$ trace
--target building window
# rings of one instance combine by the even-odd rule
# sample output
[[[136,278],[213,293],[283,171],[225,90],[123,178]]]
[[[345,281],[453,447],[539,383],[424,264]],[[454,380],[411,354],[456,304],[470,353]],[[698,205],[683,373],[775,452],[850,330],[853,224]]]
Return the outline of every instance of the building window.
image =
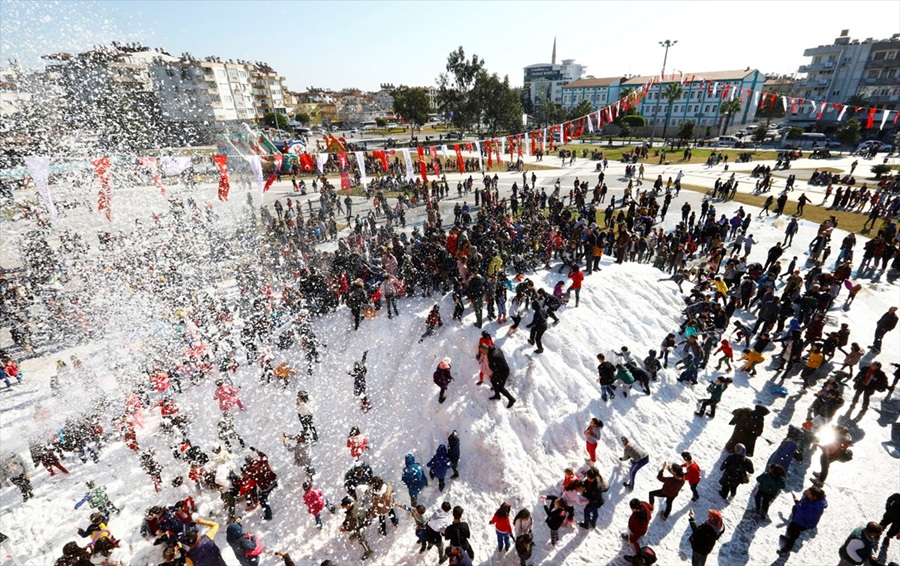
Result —
[[[871,79],[877,79],[879,76],[879,71],[877,70],[872,70],[867,73],[866,78]]]
[[[882,51],[881,51],[874,53],[873,58],[874,61],[882,60],[886,58],[886,52]]]

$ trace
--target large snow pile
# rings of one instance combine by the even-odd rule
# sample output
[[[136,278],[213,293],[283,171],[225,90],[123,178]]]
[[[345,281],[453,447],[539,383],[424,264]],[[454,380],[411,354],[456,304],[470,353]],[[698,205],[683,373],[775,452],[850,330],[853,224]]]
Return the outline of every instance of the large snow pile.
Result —
[[[432,512],[445,500],[464,507],[478,563],[516,563],[515,555],[498,555],[493,528],[487,522],[502,501],[530,509],[535,519],[534,564],[617,563],[631,548],[619,538],[629,520],[628,500],[660,487],[654,476],[664,461],[680,462],[680,452],[689,450],[704,471],[700,501],[691,504],[687,488],[678,496],[667,522],[656,515],[643,542],[656,548],[662,564],[682,563],[690,554],[687,514],[691,508],[701,519],[709,508],[722,509],[727,529],[715,551],[720,564],[769,563],[777,558],[775,550],[791,510],[790,494],[781,494],[772,505],[769,524],[752,517],[752,485],[741,486],[734,501],[724,501],[717,493],[724,443],[730,434],[729,411],[761,403],[772,410],[753,459],[758,474],[791,425],[801,424],[812,395],[797,395],[800,385],[789,380],[787,399],[772,396],[768,361],[754,378],[737,371],[713,421],[692,415],[714,370],[701,371],[701,384],[693,388],[675,382],[676,370],[663,369],[650,397],[634,388],[628,397],[602,403],[596,378],[596,353],[609,357],[624,344],[641,359],[679,326],[683,299],[674,284],[657,281],[665,275],[647,265],[603,263],[602,270],[586,279],[579,308],[562,307],[559,322],[544,334],[545,354],[535,356],[525,328],[507,337],[508,324],[485,324],[512,367],[508,388],[518,401],[512,409],[488,400],[488,386],[477,386],[478,365],[474,358],[480,332],[469,309],[463,325],[450,320],[450,296],[439,299],[445,325],[420,344],[424,318],[436,299],[402,299],[400,316],[389,321],[383,312],[353,332],[346,307],[315,322],[316,333],[327,346],[311,377],[305,374],[300,348],[275,352],[275,366],[285,360],[300,373],[289,389],[259,383],[259,366],[243,364],[232,379],[247,410],[234,414],[237,430],[249,444],[268,454],[281,484],[273,493],[274,521],[265,522],[259,509],[245,514],[245,529],[260,534],[268,552],[262,563],[277,563],[268,550],[288,550],[298,564],[316,564],[327,557],[341,564],[357,562],[362,550],[339,531],[342,516],[325,514],[325,528],[318,532],[302,503],[302,474],[280,442],[282,434],[300,431],[293,403],[298,388],[309,391],[320,442],[312,449],[317,482],[333,503],[344,497],[343,475],[354,463],[345,445],[350,427],[358,426],[370,441],[363,460],[395,487],[399,502],[409,503],[400,478],[406,453],[425,463],[453,429],[460,433],[462,454],[459,479],[451,480],[442,494],[433,481],[419,499]],[[119,441],[105,447],[99,464],[65,460],[71,474],[50,478],[42,468],[32,472],[37,498],[23,505],[15,487],[0,492],[0,530],[10,536],[17,554],[29,564],[50,564],[87,521],[87,509],[73,510],[90,478],[107,486],[112,501],[124,511],[109,522],[113,533],[123,541],[122,558],[129,564],[158,564],[160,549],[141,539],[138,530],[144,510],[154,504],[170,504],[190,494],[200,502],[199,516],[224,522],[221,501],[208,491],[198,497],[191,486],[172,487],[173,477],[187,474],[186,464],[173,458],[168,436],[159,432],[158,409],[149,412],[137,438],[142,447],[154,446],[163,465],[163,492],[156,493],[149,478],[138,466],[138,456]],[[103,390],[118,408],[124,402],[118,374],[139,369],[113,366],[140,350],[141,344],[118,338],[24,362],[25,383],[1,394],[3,448],[27,456],[28,437],[57,428],[66,416],[83,409]],[[852,462],[833,464],[826,489],[829,505],[815,536],[804,535],[791,562],[805,565],[837,559],[837,550],[851,528],[880,518],[885,498],[897,490],[900,473],[897,444],[890,445],[890,423],[897,421],[897,402],[878,393],[864,419],[849,423],[856,443]],[[586,455],[582,432],[593,415],[605,422],[597,466],[611,484],[595,530],[564,529],[559,545],[551,547],[538,496],[559,493],[564,468],[583,466]],[[897,285],[870,282],[849,311],[830,311],[828,328],[850,322],[852,340],[868,346],[876,319],[897,301]],[[191,420],[191,440],[205,449],[217,442],[215,425],[220,415],[210,379],[196,386],[188,385],[178,401]],[[374,564],[420,564],[411,518],[401,512],[399,527],[383,537],[370,527]],[[639,473],[633,493],[622,486],[628,467],[619,461],[622,435],[650,451],[651,463]],[[348,372],[366,350],[371,411],[362,413]],[[74,354],[84,360],[84,370],[63,376],[64,396],[51,397],[49,383],[57,361]],[[453,381],[447,402],[439,405],[431,374],[444,356],[452,358]],[[781,233],[784,221],[755,221],[752,230],[761,241],[752,255],[760,258]],[[809,484],[809,472],[818,467],[818,453],[791,467],[787,488],[797,495]],[[888,335],[878,359],[887,364],[900,358],[896,331]],[[534,282],[548,289],[563,276],[554,271],[534,274]],[[795,248],[813,237],[815,226],[803,223]],[[236,563],[221,530],[217,541],[229,563]],[[728,213],[735,205],[722,205],[720,212]],[[738,319],[753,320],[738,310]]]

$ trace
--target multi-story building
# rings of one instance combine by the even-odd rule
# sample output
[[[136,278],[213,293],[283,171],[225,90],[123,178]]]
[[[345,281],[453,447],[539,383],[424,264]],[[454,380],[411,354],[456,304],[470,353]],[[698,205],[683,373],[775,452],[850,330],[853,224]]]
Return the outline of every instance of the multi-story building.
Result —
[[[288,99],[286,81],[285,77],[279,75],[268,64],[259,62],[252,64],[241,61],[251,67],[249,72],[252,85],[253,100],[257,111],[256,118],[260,119],[267,113],[275,112],[279,114],[288,114]]]
[[[854,106],[875,107],[888,110],[900,110],[900,32],[888,39],[876,40],[869,38],[860,41],[849,37],[849,30],[843,30],[833,43],[806,49],[803,56],[811,58],[809,62],[799,67],[798,71],[806,76],[798,86],[796,98],[804,98],[804,104],[796,104],[797,112],[790,113],[790,120],[801,125],[829,129],[836,127],[839,113],[830,103],[846,104],[850,100]],[[821,119],[817,120],[819,107],[823,101],[828,103]],[[881,120],[881,111],[875,115],[876,122]],[[818,104],[816,109],[807,101],[814,101]]]
[[[250,73],[254,67],[247,64],[230,61],[225,63],[215,56],[200,60],[188,54],[184,54],[176,60],[154,59],[150,67],[154,88],[158,96],[164,119],[168,121],[207,122],[250,121],[258,118]]]
[[[581,79],[586,67],[575,63],[573,59],[564,59],[560,65],[556,64],[556,40],[554,39],[553,49],[550,64],[535,64],[524,67],[523,92],[534,106],[541,106],[551,101],[557,104],[562,104],[562,88],[568,83]]]
[[[677,127],[680,123],[690,121],[712,133],[724,127],[744,125],[755,121],[758,104],[753,104],[755,93],[762,92],[765,78],[758,70],[748,69],[739,71],[724,71],[685,73],[674,78],[667,74],[660,83],[659,77],[643,76],[631,78],[621,83],[622,95],[629,89],[642,89],[651,79],[655,81],[639,105],[638,112],[647,119],[647,124],[661,126],[665,124],[670,102],[663,95],[668,85],[681,82],[684,94],[672,103],[667,127]],[[726,114],[721,111],[722,104],[727,100],[744,98],[740,111],[728,117],[729,124],[725,124]]]
[[[562,89],[562,100],[561,105],[565,110],[570,110],[578,105],[581,101],[586,100],[590,102],[594,110],[598,109],[618,100],[620,96],[622,82],[627,80],[623,77],[614,77],[602,78],[586,77],[588,78],[573,81],[565,85]]]
[[[9,68],[0,69],[0,116],[8,116],[24,110],[26,105],[30,104],[33,98],[33,94],[22,85],[23,81],[27,81],[27,74],[20,65],[13,61]]]

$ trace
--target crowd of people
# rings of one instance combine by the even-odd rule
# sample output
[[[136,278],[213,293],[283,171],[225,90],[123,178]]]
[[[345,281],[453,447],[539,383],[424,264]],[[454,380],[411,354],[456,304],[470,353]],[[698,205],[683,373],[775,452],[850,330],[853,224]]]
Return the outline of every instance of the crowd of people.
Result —
[[[86,297],[125,284],[160,313],[170,313],[172,332],[147,331],[140,358],[118,366],[125,395],[118,401],[93,388],[79,359],[59,362],[55,395],[80,382],[91,392],[93,406],[31,443],[31,459],[52,474],[68,474],[59,457],[68,452],[97,461],[110,441],[123,440],[159,492],[164,481],[191,487],[192,496],[148,507],[140,531],[168,565],[187,558],[196,566],[218,566],[224,562],[214,540],[221,523],[196,516],[195,496],[219,501],[225,517],[227,543],[242,566],[259,564],[264,541],[243,527],[241,514],[260,508],[266,521],[276,519],[278,477],[267,456],[237,431],[232,413],[244,410],[240,387],[290,386],[297,371],[277,361],[280,349],[299,348],[312,375],[324,345],[314,330],[315,316],[347,307],[350,331],[364,330],[370,317],[405,317],[403,297],[434,297],[421,340],[433,339],[443,325],[442,310],[481,329],[487,320],[507,324],[512,336],[524,322],[535,355],[545,352],[542,338],[580,303],[582,286],[601,271],[602,261],[653,263],[685,295],[684,322],[664,338],[658,351],[634,352],[623,345],[612,360],[598,353],[598,378],[605,404],[622,403],[635,384],[648,396],[671,362],[685,388],[699,384],[701,375],[713,378],[698,396],[697,418],[716,417],[716,408],[736,379],[754,379],[756,368],[772,356],[771,391],[779,396],[814,391],[810,413],[798,420],[755,479],[754,509],[761,521],[791,475],[803,474],[816,447],[822,465],[796,503],[780,552],[788,554],[805,531],[814,528],[827,509],[825,485],[831,464],[852,461],[853,431],[876,393],[895,390],[900,374],[875,359],[885,338],[897,325],[897,307],[891,307],[870,329],[830,328],[827,315],[846,288],[852,302],[855,238],[845,237],[833,266],[827,266],[835,218],[820,224],[805,266],[796,258],[781,267],[797,228],[761,257],[751,230],[752,215],[741,207],[728,217],[708,198],[697,211],[686,201],[673,231],[659,227],[681,186],[658,182],[603,207],[606,193],[602,169],[596,187],[577,179],[568,191],[557,182],[549,193],[526,175],[502,196],[497,175],[461,182],[456,197],[467,198],[474,188],[474,208],[460,204],[451,223],[444,220],[441,199],[452,198],[447,182],[402,184],[378,179],[367,194],[375,206],[339,238],[338,215],[352,219],[352,206],[323,178],[317,208],[304,213],[298,201],[260,209],[259,232],[253,206],[224,246],[216,213],[178,204],[132,235],[102,238],[99,255],[89,255],[72,235],[55,251],[38,232],[26,255],[26,275],[3,280],[4,308],[25,334],[36,302],[49,309],[47,336],[76,341],[104,334],[104,324],[123,320]],[[408,454],[400,480],[408,490],[409,506],[397,500],[390,469],[373,470],[367,436],[355,426],[346,437],[353,464],[344,477],[345,496],[325,494],[312,463],[320,427],[309,404],[318,391],[297,390],[295,430],[281,436],[303,478],[303,503],[319,529],[325,515],[341,513],[341,530],[362,549],[361,559],[372,557],[368,529],[376,523],[382,537],[408,515],[422,554],[436,547],[440,562],[465,565],[475,559],[464,507],[446,499],[430,511],[417,499],[433,479],[442,493],[448,479],[463,481],[459,433],[452,431],[424,467]],[[702,471],[690,453],[657,454],[621,437],[629,491],[635,491],[640,470],[656,459],[660,487],[621,503],[629,506],[626,559],[633,564],[653,564],[657,556],[646,536],[659,497],[666,501],[660,519],[667,520],[686,482],[696,502]],[[571,525],[593,531],[610,487],[596,453],[604,443],[602,418],[594,416],[584,431],[588,460],[565,470],[559,489],[539,497],[551,544],[556,544]],[[702,565],[727,527],[718,508],[753,480],[756,444],[771,410],[761,405],[732,411],[733,432],[720,467],[718,498],[711,497],[705,522],[689,519],[694,565]],[[115,506],[101,487],[89,482],[85,500],[92,510],[80,537],[90,539],[86,548],[73,541],[63,547],[59,566],[82,566],[101,555],[112,565],[118,544]],[[900,494],[893,494],[882,522],[860,522],[837,552],[845,564],[877,563],[878,538],[883,549],[900,531]],[[524,566],[539,538],[528,506],[517,511],[500,501],[494,516],[482,522],[495,528],[498,553],[514,549]],[[484,329],[476,348],[480,382],[512,410],[517,382],[504,353]],[[191,441],[197,426],[179,404],[190,385],[214,382],[218,443],[203,447]],[[857,265],[856,279],[900,266],[896,222],[882,220]],[[175,464],[163,467],[156,451],[137,440],[147,413],[158,409]],[[2,453],[0,475],[20,488],[25,503],[34,495],[29,467],[17,452]],[[239,293],[235,300],[198,291],[222,262],[232,265]],[[369,410],[365,353],[349,372],[362,412]],[[452,359],[443,357],[432,375],[442,404],[453,391]],[[404,210],[422,206],[425,222],[405,232]],[[534,272],[544,269],[559,276],[553,290],[534,283]],[[234,382],[239,366],[255,368],[260,384]],[[848,413],[836,420],[847,387],[855,391]],[[873,344],[861,347],[850,334],[874,331]],[[52,281],[81,284],[81,294],[62,284],[49,293],[45,286]],[[10,354],[3,353],[5,376],[17,377]],[[317,245],[328,239],[336,241],[334,252]],[[198,259],[196,267],[183,264],[187,253]],[[788,379],[799,368],[800,387]],[[849,418],[861,397],[861,413]]]

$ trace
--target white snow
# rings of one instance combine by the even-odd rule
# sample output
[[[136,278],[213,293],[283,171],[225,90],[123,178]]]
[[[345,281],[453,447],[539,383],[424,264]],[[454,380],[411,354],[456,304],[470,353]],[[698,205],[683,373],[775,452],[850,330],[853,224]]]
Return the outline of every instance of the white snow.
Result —
[[[610,354],[625,344],[641,360],[679,325],[682,300],[677,288],[649,265],[613,265],[606,258],[600,272],[586,278],[579,308],[561,308],[561,322],[544,335],[545,354],[537,356],[526,342],[527,328],[507,338],[506,325],[486,324],[513,369],[508,388],[518,401],[512,410],[488,400],[488,387],[476,385],[478,366],[474,358],[479,333],[469,308],[463,326],[450,320],[451,297],[440,298],[444,327],[418,345],[427,312],[436,299],[400,299],[400,317],[388,321],[383,312],[353,332],[345,306],[314,323],[324,347],[322,361],[311,378],[304,375],[300,349],[275,352],[275,365],[285,360],[301,373],[288,391],[275,384],[260,386],[258,367],[243,364],[233,378],[247,411],[235,414],[236,427],[246,442],[269,454],[280,485],[273,494],[274,521],[263,522],[260,509],[245,515],[244,528],[260,535],[267,551],[262,564],[279,563],[268,550],[288,550],[298,564],[317,564],[328,557],[339,564],[357,563],[362,549],[339,530],[341,515],[324,514],[325,528],[318,532],[302,503],[302,474],[280,442],[281,434],[299,431],[293,400],[298,387],[308,390],[320,441],[312,451],[317,480],[333,503],[344,497],[343,474],[354,464],[344,443],[351,426],[358,426],[370,441],[363,460],[395,487],[398,502],[409,503],[400,477],[406,452],[424,464],[452,430],[458,430],[462,441],[461,476],[439,494],[434,481],[419,498],[432,512],[444,499],[465,508],[478,564],[518,564],[515,552],[499,556],[489,519],[502,501],[531,510],[536,522],[533,564],[617,564],[632,549],[618,537],[628,523],[628,500],[660,487],[654,475],[664,461],[680,462],[680,451],[689,450],[704,471],[700,500],[692,504],[687,486],[675,501],[667,523],[656,514],[642,543],[655,547],[663,565],[689,561],[687,512],[692,508],[701,520],[709,508],[722,509],[727,529],[710,559],[710,564],[772,564],[791,509],[790,494],[782,494],[771,504],[769,525],[752,519],[752,484],[739,487],[736,499],[724,503],[716,491],[731,410],[761,403],[773,409],[752,461],[759,474],[791,424],[801,423],[812,395],[796,397],[800,385],[790,380],[788,399],[771,396],[767,361],[754,379],[738,372],[713,421],[691,415],[714,373],[710,366],[694,389],[675,382],[675,370],[663,370],[649,397],[634,388],[628,398],[602,403],[596,378],[596,353]],[[137,530],[144,510],[153,504],[171,504],[192,492],[192,487],[171,488],[171,479],[187,473],[186,465],[172,458],[168,439],[158,433],[155,410],[138,436],[142,447],[157,446],[165,488],[157,495],[136,454],[117,441],[103,449],[100,465],[82,463],[73,455],[63,461],[72,474],[50,478],[44,469],[32,470],[36,499],[22,505],[17,488],[4,487],[0,495],[0,526],[25,564],[51,564],[68,540],[78,540],[74,528],[87,525],[88,509],[73,510],[89,478],[107,487],[111,500],[124,511],[109,522],[130,564],[159,564],[161,548],[142,540]],[[120,372],[138,376],[142,367],[126,365],[143,344],[114,332],[81,346],[24,362],[25,384],[0,394],[0,445],[28,459],[27,440],[31,435],[50,431],[69,415],[85,409],[86,383],[95,380],[119,408],[124,400]],[[851,463],[833,463],[826,488],[829,504],[815,536],[803,535],[790,564],[814,564],[838,561],[837,550],[851,529],[882,516],[884,499],[900,487],[899,447],[890,445],[890,423],[897,421],[898,402],[878,392],[867,415],[851,430],[857,442]],[[562,529],[560,544],[551,548],[538,496],[559,492],[564,468],[582,466],[587,455],[581,433],[593,415],[605,421],[597,466],[611,484],[595,532]],[[831,310],[828,329],[849,321],[852,341],[869,346],[877,318],[898,301],[897,286],[881,279],[868,283],[849,311]],[[206,450],[216,441],[217,410],[211,378],[196,388],[187,384],[178,402],[191,418],[191,439]],[[383,537],[370,527],[374,564],[420,564],[411,518],[399,512],[400,526]],[[153,188],[144,199],[113,190],[113,222],[122,229],[138,215],[149,225]],[[619,462],[622,435],[650,451],[651,463],[640,472],[633,493],[622,486],[628,465]],[[75,353],[85,362],[85,372],[67,378],[65,397],[51,398],[48,385],[56,361]],[[346,374],[367,349],[368,387],[373,410],[363,414],[352,396],[352,378]],[[759,241],[751,257],[759,260],[782,235],[783,220],[755,220],[750,230]],[[431,374],[443,356],[451,357],[454,378],[447,402],[439,405]],[[818,466],[818,451],[791,467],[787,488],[798,496]],[[562,175],[564,188],[575,174],[594,179],[593,162],[579,159],[583,168],[538,173],[545,187]],[[882,353],[876,358],[886,364],[900,360],[899,329],[886,336]],[[223,522],[219,498],[205,491],[198,516]],[[244,211],[245,193],[233,186],[231,202],[216,209],[226,216]],[[815,225],[804,222],[783,264],[815,235]],[[685,191],[671,205],[667,225],[673,227],[683,198],[698,204],[701,195]],[[147,313],[136,308],[133,316],[171,325],[171,313]],[[561,276],[554,271],[529,275],[548,290]],[[611,194],[621,195],[620,164],[610,164]],[[217,541],[228,564],[237,564],[224,539],[224,526]],[[730,214],[739,204],[716,204],[718,213]],[[505,190],[522,175],[508,173],[502,183]],[[72,222],[95,214],[81,209]],[[887,555],[899,560],[896,541]],[[5,224],[4,236],[22,232]],[[648,177],[655,178],[656,168],[648,165]],[[434,550],[424,561],[436,563]]]

